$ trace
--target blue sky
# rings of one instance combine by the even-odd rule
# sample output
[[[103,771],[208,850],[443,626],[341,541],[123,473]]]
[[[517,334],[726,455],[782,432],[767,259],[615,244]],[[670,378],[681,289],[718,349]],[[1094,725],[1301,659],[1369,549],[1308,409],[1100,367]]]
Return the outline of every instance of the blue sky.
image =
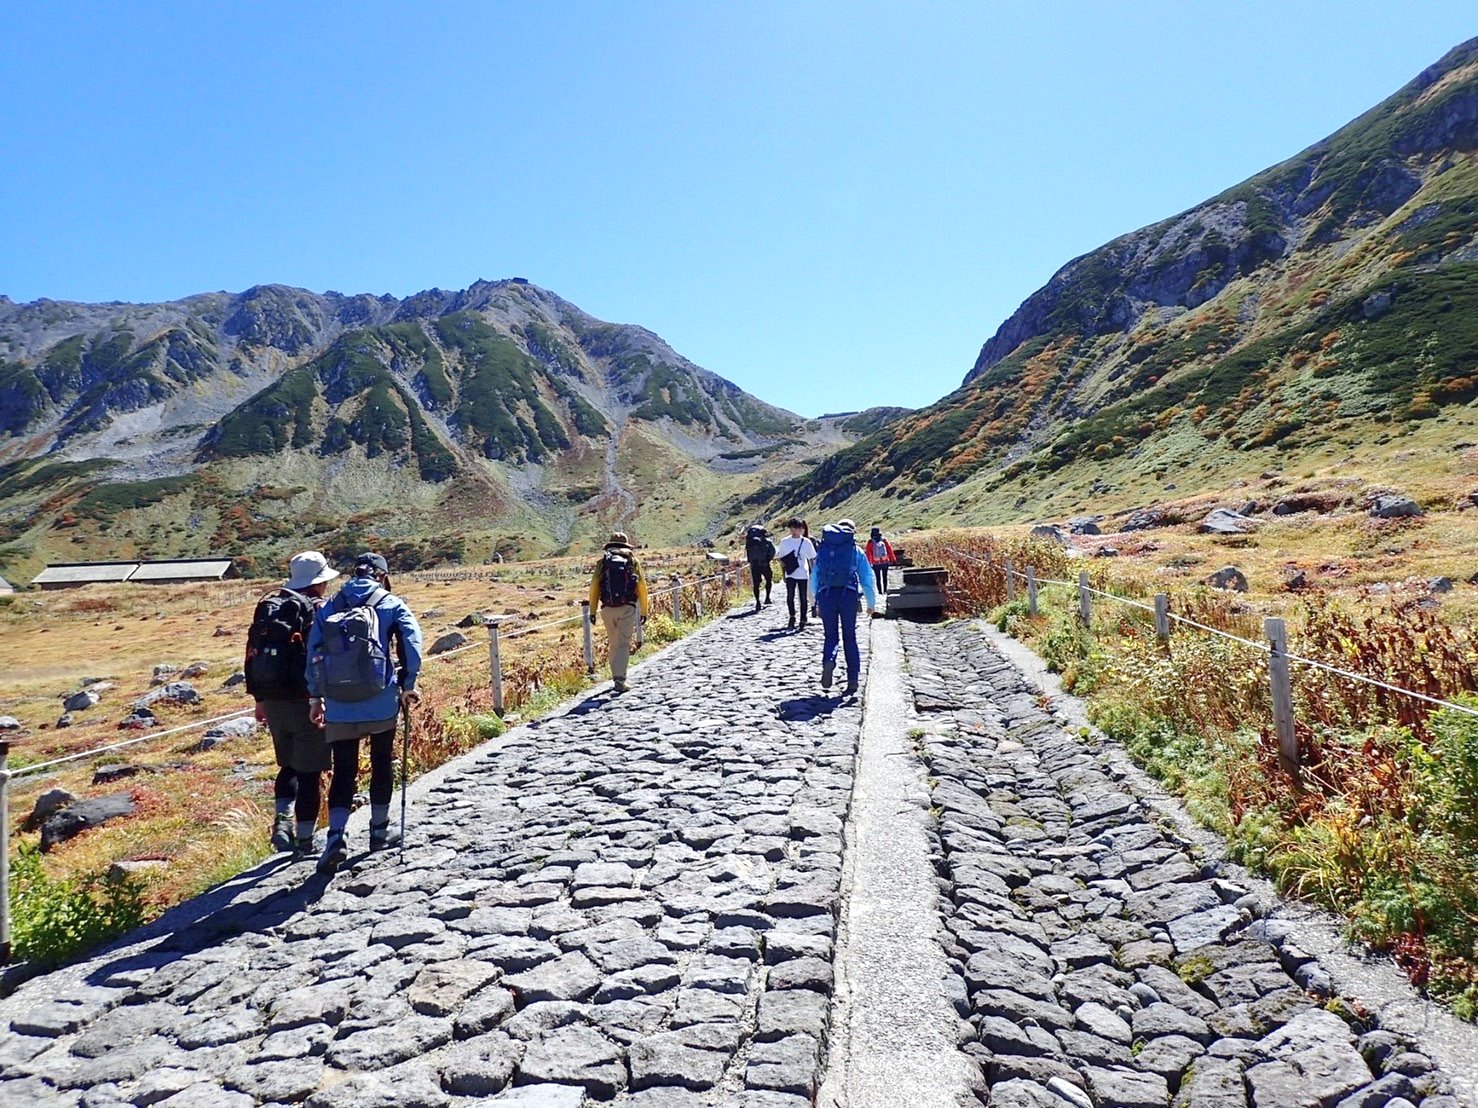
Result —
[[[925,405],[956,387],[998,325],[1063,263],[1117,235],[1187,208],[1319,139],[1391,93],[1478,28],[1472,1],[1461,3],[668,3],[76,3],[0,0],[0,292],[15,298],[149,301],[265,283],[396,295],[523,275],[602,318],[650,327],[686,356],[766,399],[807,415],[879,404]]]

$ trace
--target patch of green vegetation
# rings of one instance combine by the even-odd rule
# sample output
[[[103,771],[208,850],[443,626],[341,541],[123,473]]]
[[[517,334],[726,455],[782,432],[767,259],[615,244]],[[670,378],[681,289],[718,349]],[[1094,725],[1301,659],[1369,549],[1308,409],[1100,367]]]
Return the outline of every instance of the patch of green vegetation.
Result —
[[[579,434],[589,437],[602,437],[609,433],[610,425],[604,416],[582,397],[570,391],[565,398],[569,406],[575,429]]]
[[[229,458],[275,454],[290,447],[301,448],[311,444],[313,435],[312,408],[318,393],[316,375],[321,359],[290,371],[223,417],[215,433],[202,452],[206,457]]]
[[[488,458],[515,460],[542,458],[548,450],[564,448],[570,444],[562,426],[541,397],[536,383],[541,373],[539,365],[506,336],[498,332],[476,313],[463,311],[443,316],[435,325],[439,339],[447,349],[458,351],[471,371],[463,377],[460,402],[452,419]],[[518,413],[520,400],[535,420],[532,427]]]
[[[557,368],[567,374],[578,375],[580,371],[580,362],[575,352],[556,330],[538,321],[532,321],[525,329],[525,337],[531,352],[538,359]]]
[[[26,460],[0,465],[0,498],[10,497],[34,489],[45,489],[51,492],[59,491],[67,482],[104,471],[116,465],[116,461],[105,459],[90,459],[82,461],[48,461]]]
[[[76,502],[75,511],[78,516],[104,521],[113,519],[121,512],[139,509],[158,503],[171,496],[190,491],[198,483],[191,474],[139,481],[108,483],[99,485],[85,493]]]
[[[22,844],[12,863],[10,894],[15,954],[22,961],[53,965],[72,960],[86,951],[142,925],[147,917],[142,887],[133,879],[95,878],[78,882],[52,879],[45,872],[39,847]]]
[[[30,367],[20,363],[0,362],[0,433],[16,433],[22,431],[38,418],[48,405],[51,399],[45,387]]]
[[[419,362],[419,376],[427,395],[436,406],[449,405],[453,398],[452,386],[447,374],[440,349],[431,340],[419,323],[410,321],[386,325],[377,331],[390,348],[395,358]]]
[[[633,418],[655,421],[666,418],[685,425],[700,425],[716,423],[712,402],[691,377],[663,364],[654,363],[644,355],[616,358],[622,377],[635,377],[639,367],[645,369],[646,377],[639,395],[641,402],[630,412]]]

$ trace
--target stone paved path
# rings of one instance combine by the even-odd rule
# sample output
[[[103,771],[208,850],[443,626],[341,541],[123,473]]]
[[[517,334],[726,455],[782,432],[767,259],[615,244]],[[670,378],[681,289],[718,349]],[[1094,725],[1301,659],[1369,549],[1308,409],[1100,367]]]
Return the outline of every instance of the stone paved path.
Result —
[[[330,881],[279,860],[177,910],[121,947],[23,986],[0,1004],[0,1105],[207,1108],[306,1103],[317,1108],[573,1108],[604,1102],[647,1108],[800,1108],[811,1103],[826,1062],[844,842],[861,841],[869,804],[850,812],[862,706],[818,695],[819,631],[786,636],[773,611],[728,616],[634,671],[631,694],[594,696],[415,783],[407,851],[361,858]],[[927,790],[937,819],[923,819],[935,881],[921,892],[943,951],[941,994],[968,1077],[964,1096],[998,1108],[1457,1108],[1445,1074],[1398,1036],[1348,1021],[1318,1001],[1330,984],[1321,966],[1263,916],[1257,896],[1223,879],[1141,803],[1107,757],[1067,733],[973,624],[900,625],[904,666],[881,666],[867,679],[891,681],[890,718],[908,732],[881,755],[908,764]],[[843,1091],[837,1108],[875,1108]],[[947,1108],[918,1096],[898,1108]],[[846,1028],[878,1022],[849,1011]],[[350,826],[363,842],[363,813]]]
[[[634,671],[630,694],[592,698],[569,712],[511,732],[502,745],[422,784],[403,861],[394,852],[368,857],[326,883],[305,864],[270,872],[203,920],[176,912],[173,930],[30,984],[0,1004],[0,1104],[215,1108],[304,1101],[318,1108],[495,1104],[509,1108],[576,1108],[585,1096],[653,1108],[719,1103],[755,1108],[789,1108],[810,1103],[824,1048],[842,847],[861,710],[858,700],[822,699],[816,686],[820,634],[777,635],[774,610],[732,615]]]
[[[903,625],[916,709],[923,725],[917,745],[928,767],[938,824],[939,870],[957,1008],[973,1028],[965,1048],[985,1069],[992,1108],[1059,1108],[1115,1105],[1124,1108],[1364,1108],[1455,1108],[1449,1078],[1397,1036],[1348,1021],[1318,1002],[1330,989],[1325,971],[1282,930],[1263,922],[1258,898],[1199,862],[1111,771],[1109,762],[1044,712],[1035,694],[973,624],[959,623],[938,628]]]

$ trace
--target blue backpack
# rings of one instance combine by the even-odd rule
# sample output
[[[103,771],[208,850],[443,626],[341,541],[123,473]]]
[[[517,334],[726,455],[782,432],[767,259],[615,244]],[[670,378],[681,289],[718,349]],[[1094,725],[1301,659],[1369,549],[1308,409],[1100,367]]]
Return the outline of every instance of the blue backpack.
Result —
[[[812,568],[812,578],[816,595],[833,588],[846,588],[856,592],[862,592],[856,562],[856,548],[853,536],[845,531],[828,529],[823,532],[817,558]]]
[[[351,606],[346,602],[322,621],[322,648],[315,658],[315,695],[343,702],[370,700],[394,682],[394,672],[390,660],[381,644],[379,614],[374,606],[388,593],[377,587],[361,604]]]

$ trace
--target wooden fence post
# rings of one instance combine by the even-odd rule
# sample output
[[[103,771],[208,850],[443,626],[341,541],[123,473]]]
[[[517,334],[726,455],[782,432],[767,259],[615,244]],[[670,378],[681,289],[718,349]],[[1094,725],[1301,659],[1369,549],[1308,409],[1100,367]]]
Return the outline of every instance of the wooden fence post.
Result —
[[[489,638],[490,679],[494,712],[501,717],[504,711],[504,695],[501,668],[498,620],[490,620],[486,622]]]
[[[1016,599],[1016,585],[1015,572],[1013,562],[1010,558],[1004,559],[1005,579],[1005,594],[1008,602]]]
[[[1029,615],[1034,616],[1038,615],[1038,602],[1036,572],[1034,567],[1028,566],[1026,570]]]
[[[8,767],[9,741],[0,738],[0,966],[10,964],[12,952],[10,913],[9,867],[9,837],[10,833],[9,796],[10,771]]]
[[[1265,635],[1271,647],[1269,667],[1274,720],[1278,743],[1280,765],[1293,779],[1296,787],[1301,787],[1300,760],[1296,736],[1289,664],[1287,653],[1287,637],[1285,620],[1275,617],[1267,617],[1264,622]]]
[[[719,576],[721,593],[720,598],[721,609],[725,611],[729,608],[729,568],[725,566],[721,568]]]
[[[673,585],[672,589],[673,593],[673,618],[675,623],[681,623],[682,619],[682,602],[681,593],[682,587],[681,576],[674,574],[672,577]]]
[[[701,620],[704,616],[704,590],[707,578],[700,576],[697,583],[695,606],[695,618]]]
[[[1089,590],[1089,576],[1087,570],[1080,570],[1078,577],[1079,609],[1079,618],[1084,627],[1091,627],[1091,594]]]
[[[1171,634],[1171,626],[1169,616],[1169,601],[1168,594],[1160,593],[1154,595],[1154,618],[1157,637],[1163,641],[1168,641]]]
[[[595,670],[595,655],[594,650],[592,612],[589,599],[581,601],[583,632],[583,639],[584,659],[587,673],[593,674]]]

